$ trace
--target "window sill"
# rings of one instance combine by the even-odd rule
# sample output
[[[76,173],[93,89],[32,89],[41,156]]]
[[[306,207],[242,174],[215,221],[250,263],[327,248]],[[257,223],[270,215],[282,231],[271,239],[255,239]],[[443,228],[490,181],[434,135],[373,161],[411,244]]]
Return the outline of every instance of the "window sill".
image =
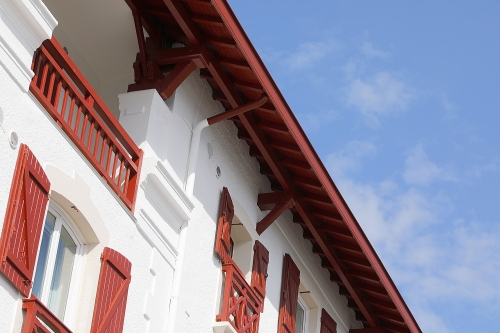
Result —
[[[237,333],[237,332],[229,322],[225,321],[221,322],[216,322],[213,326],[213,332],[216,333]]]

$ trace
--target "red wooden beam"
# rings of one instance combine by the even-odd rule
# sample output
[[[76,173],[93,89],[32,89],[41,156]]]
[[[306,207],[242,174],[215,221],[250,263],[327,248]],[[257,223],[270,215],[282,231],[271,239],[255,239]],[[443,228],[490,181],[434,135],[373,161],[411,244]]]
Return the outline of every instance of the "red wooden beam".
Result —
[[[282,203],[280,204],[276,204],[274,208],[259,222],[257,223],[256,228],[257,233],[260,235],[286,210],[293,207],[295,204],[294,202],[292,206],[286,203]]]
[[[153,48],[149,48],[148,52],[152,60],[156,62],[160,66],[162,65],[175,64],[179,62],[192,61],[196,64],[198,68],[204,68],[208,66],[207,60],[206,59],[210,56],[206,53],[211,51],[204,45],[192,45],[190,46],[158,50]]]
[[[249,64],[245,61],[227,58],[221,57],[218,59],[221,64],[221,65],[237,69],[247,70],[251,70],[251,68]]]
[[[208,118],[207,121],[209,125],[211,125],[221,121],[229,119],[229,118],[237,116],[253,109],[262,105],[267,101],[267,97],[263,95],[259,100],[252,102],[246,104],[225,112],[216,115]]]
[[[276,204],[280,204],[284,203],[286,204],[294,200],[294,193],[291,191],[275,191],[277,192],[266,193],[262,193],[258,195],[257,204],[261,210],[261,211],[268,210],[272,209]]]
[[[293,198],[293,192],[289,191],[285,192],[276,192],[261,194],[259,194],[257,204],[261,210],[271,210],[261,221],[257,223],[256,230],[260,236],[263,232],[286,210],[295,207],[295,202]]]
[[[389,275],[382,264],[376,253],[371,245],[329,176],[327,172],[295,118],[291,112],[289,107],[252,45],[228,4],[225,0],[212,0],[212,4],[222,18],[225,22],[228,29],[233,37],[237,42],[243,55],[251,65],[269,97],[276,106],[280,114],[296,139],[306,158],[323,184],[326,184],[325,189],[343,218],[367,257],[382,280],[384,285],[398,309],[401,313],[407,325],[412,332],[421,332],[419,327]]]
[[[376,327],[378,323],[378,319],[368,305],[363,301],[363,297],[360,291],[355,287],[356,285],[346,268],[337,257],[334,251],[331,250],[324,234],[322,234],[317,230],[313,219],[309,217],[309,212],[307,204],[300,197],[292,181],[287,174],[272,148],[267,141],[262,132],[251,115],[245,114],[240,116],[240,119],[266,160],[282,187],[286,190],[291,190],[295,192],[297,200],[295,208],[302,217],[307,226],[334,267],[356,302],[360,307],[361,311],[372,327]],[[216,72],[219,77],[218,83],[231,104],[237,104],[239,97],[234,90],[230,83],[226,81],[223,74],[218,73],[215,67],[213,72],[211,70],[212,75],[217,79],[214,74]],[[230,18],[235,17],[226,5],[221,3],[221,0],[212,0],[216,8],[223,17]],[[226,25],[234,36],[239,34],[240,40],[245,39],[247,36],[241,36],[243,30],[235,20],[226,21]],[[251,54],[254,56],[255,52]]]
[[[360,310],[367,320],[370,326],[376,327],[378,323],[377,317],[363,299],[361,291],[356,288],[356,284],[352,277],[331,248],[325,234],[316,229],[315,218],[311,218],[307,203],[299,196],[295,185],[284,169],[271,145],[267,141],[262,131],[257,125],[251,114],[247,113],[238,116],[243,125],[260,151],[282,187],[286,190],[292,190],[298,197],[296,209],[303,219],[306,225],[311,232],[328,259],[332,264],[353,298],[359,306]],[[233,38],[241,44],[238,44],[232,39],[206,38],[205,41],[217,45],[235,48],[239,45],[242,52],[251,62],[262,67],[254,69],[260,81],[265,80],[265,86],[273,90],[273,104],[278,102],[280,108],[286,110],[287,106],[282,104],[283,99],[273,82],[266,81],[270,76],[263,68],[260,59],[256,59],[256,54],[228,6],[224,0],[212,0],[213,5],[222,17]],[[202,36],[181,3],[177,0],[163,0],[192,44],[202,43]],[[237,93],[233,84],[229,79],[217,60],[213,57],[209,64],[208,69],[225,96],[228,104],[235,108],[244,103]],[[301,148],[311,149],[309,142],[301,142],[305,136],[300,129],[293,128],[293,133],[300,135],[294,139],[301,144],[298,153],[304,153]],[[318,157],[311,158],[309,154],[308,163],[314,162],[313,168],[317,170]],[[291,123],[297,128],[293,118]],[[325,184],[322,178],[321,184]]]
[[[192,14],[191,17],[192,20],[197,23],[215,26],[220,27],[224,27],[224,24],[221,18],[217,16],[211,16],[199,14]]]
[[[141,63],[141,65],[143,73],[147,73],[147,62],[146,45],[143,31],[143,27],[139,15],[138,11],[136,9],[132,9],[132,13],[133,15],[137,38]]]
[[[166,99],[170,98],[175,91],[182,83],[192,72],[198,68],[194,61],[186,61],[177,63],[174,69],[167,76],[160,80],[155,81],[155,80],[152,81],[144,80],[138,83],[132,84],[128,86],[128,92],[137,91],[148,89],[156,89],[162,98]]]
[[[188,12],[182,3],[178,0],[163,0],[167,7],[170,11],[188,39],[191,44],[202,44],[203,38],[201,34],[197,28],[194,22],[192,21]]]
[[[125,1],[128,5],[132,11],[137,11],[141,20],[141,24],[150,36],[155,36],[156,34],[156,28],[157,24],[150,14],[148,14],[144,8],[144,5],[136,0],[125,0]]]
[[[351,329],[350,328],[349,333],[385,333],[385,330],[381,328],[364,328],[362,329]]]

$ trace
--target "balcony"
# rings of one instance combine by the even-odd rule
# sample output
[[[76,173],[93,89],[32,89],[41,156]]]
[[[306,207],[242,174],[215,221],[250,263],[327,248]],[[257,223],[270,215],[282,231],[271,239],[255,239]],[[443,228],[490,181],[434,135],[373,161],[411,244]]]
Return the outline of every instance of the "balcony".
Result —
[[[22,333],[43,332],[66,333],[71,333],[71,331],[44,305],[33,295],[29,298],[23,300],[22,308],[25,313],[25,315]]]
[[[32,68],[35,74],[30,85],[31,92],[103,179],[123,202],[128,209],[133,212],[139,180],[139,175],[142,159],[142,152],[126,132],[77,67],[54,37],[50,40],[46,40],[36,52],[34,58]]]
[[[221,313],[216,316],[217,322],[229,322],[237,333],[258,333],[259,313],[261,311],[262,299],[258,297],[252,287],[246,282],[245,278],[235,263],[231,261],[227,264],[223,264],[222,269],[224,282],[221,309]]]

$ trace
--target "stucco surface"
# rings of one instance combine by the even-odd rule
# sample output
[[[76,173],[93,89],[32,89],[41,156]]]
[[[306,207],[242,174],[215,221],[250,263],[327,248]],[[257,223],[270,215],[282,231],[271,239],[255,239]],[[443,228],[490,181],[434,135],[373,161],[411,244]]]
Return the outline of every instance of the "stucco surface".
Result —
[[[117,250],[127,257],[132,263],[132,280],[129,292],[127,311],[125,322],[125,332],[136,332],[146,329],[146,320],[142,315],[144,311],[145,295],[144,291],[150,289],[152,278],[149,272],[149,261],[143,259],[151,257],[151,245],[140,235],[131,216],[74,147],[48,116],[30,96],[22,92],[7,74],[0,67],[0,106],[4,113],[4,127],[10,131],[16,131],[19,137],[19,141],[28,145],[44,168],[49,164],[55,166],[64,173],[73,178],[76,171],[90,189],[90,197],[110,233],[109,246]],[[0,132],[0,156],[2,156],[2,171],[0,175],[0,187],[3,193],[0,197],[0,216],[4,216],[14,167],[18,151],[11,148],[9,144],[5,133]],[[6,296],[0,295],[2,301],[0,306],[5,307],[4,315],[0,316],[0,327],[10,327],[12,315],[13,304],[20,296],[13,297],[9,296],[8,288],[0,288]],[[86,315],[92,315],[91,311],[86,311]],[[92,321],[89,316],[85,322]],[[82,318],[77,318],[78,323]]]
[[[122,119],[131,135],[145,151],[148,159],[141,180],[145,182],[139,188],[136,216],[131,214],[34,98],[13,74],[6,71],[7,66],[0,66],[0,103],[2,128],[0,128],[0,227],[2,225],[18,149],[11,148],[7,139],[11,130],[19,135],[19,142],[27,144],[45,169],[52,169],[49,175],[57,186],[59,195],[65,198],[67,210],[70,203],[81,202],[83,214],[92,219],[85,228],[95,228],[94,236],[88,238],[88,253],[85,260],[82,288],[73,304],[78,314],[71,326],[75,332],[89,332],[99,266],[99,256],[103,246],[108,246],[120,252],[132,262],[132,278],[128,296],[124,332],[163,332],[168,322],[172,278],[180,273],[181,279],[174,332],[211,332],[219,306],[218,301],[221,284],[221,266],[213,252],[220,197],[222,187],[227,187],[235,203],[237,213],[253,240],[259,239],[270,252],[266,300],[260,323],[260,332],[276,332],[280,297],[283,255],[288,252],[301,271],[302,288],[310,292],[310,300],[318,309],[325,308],[338,323],[338,332],[347,333],[349,328],[360,326],[347,306],[347,299],[338,295],[338,286],[329,281],[328,271],[321,268],[319,257],[312,253],[310,243],[302,238],[301,228],[293,223],[290,212],[285,213],[259,237],[255,231],[255,224],[266,215],[257,208],[257,194],[271,191],[268,179],[260,174],[258,162],[248,154],[249,146],[237,137],[237,129],[231,121],[225,121],[206,128],[202,133],[196,171],[194,197],[188,200],[183,190],[186,184],[189,150],[193,128],[201,120],[224,111],[220,103],[212,100],[211,88],[196,70],[177,90],[170,109],[153,93],[149,109],[138,109]],[[20,296],[5,278],[0,277],[0,333],[10,332],[13,324],[20,325]],[[188,219],[186,249],[179,248],[180,227]],[[181,271],[177,265],[180,254],[184,252],[184,265]],[[318,311],[311,310],[311,320],[318,320]],[[23,44],[22,35],[11,35],[14,39],[18,38],[17,44]],[[73,187],[60,182],[64,180],[80,185]],[[217,166],[221,171],[220,177],[215,174]],[[85,220],[74,217],[76,224]],[[164,163],[161,171],[155,164]],[[25,57],[29,47],[22,52]],[[161,173],[168,173],[168,180]],[[212,154],[207,151],[210,145]]]

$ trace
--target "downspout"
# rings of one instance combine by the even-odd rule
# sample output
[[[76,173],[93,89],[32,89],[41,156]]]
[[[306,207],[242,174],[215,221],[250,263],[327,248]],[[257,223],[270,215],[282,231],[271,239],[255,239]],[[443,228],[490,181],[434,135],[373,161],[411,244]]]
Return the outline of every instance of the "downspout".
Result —
[[[189,197],[193,196],[195,177],[195,172],[200,142],[201,132],[204,128],[261,106],[268,100],[265,96],[256,101],[246,104],[234,109],[200,121],[194,128],[191,142],[188,169],[188,177],[186,185],[186,192]],[[185,255],[189,221],[185,221],[181,227],[180,231],[178,248],[179,248],[172,284],[168,319],[166,333],[174,333],[181,285],[182,273]]]
[[[267,97],[263,96],[258,100],[238,107],[211,117],[204,119],[197,123],[194,128],[190,148],[190,152],[188,162],[188,175],[186,183],[186,193],[189,197],[193,197],[196,166],[200,143],[201,133],[203,129],[211,125],[241,114],[261,106],[267,101]]]
[[[176,261],[175,270],[174,270],[171,293],[167,326],[166,333],[175,333],[175,325],[179,300],[179,296],[181,283],[182,273],[185,255],[186,247],[186,242],[188,230],[189,222],[187,219],[183,224],[180,229],[180,233],[178,246],[179,250]]]

